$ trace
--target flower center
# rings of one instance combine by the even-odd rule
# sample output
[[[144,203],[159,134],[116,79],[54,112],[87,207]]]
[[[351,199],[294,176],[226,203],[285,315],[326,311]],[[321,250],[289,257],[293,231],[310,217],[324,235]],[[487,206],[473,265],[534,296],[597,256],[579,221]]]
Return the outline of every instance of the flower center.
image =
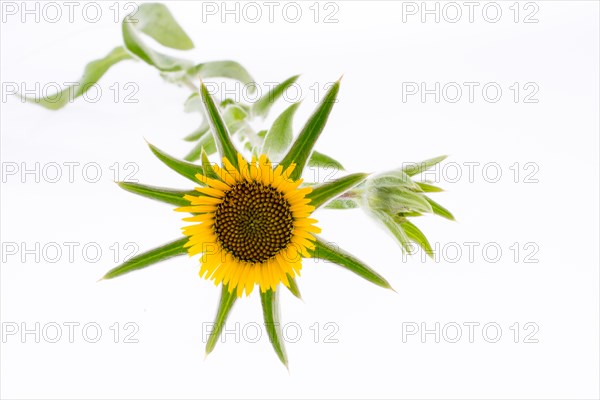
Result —
[[[222,202],[216,207],[214,228],[218,239],[222,247],[234,255],[238,260],[253,263],[263,263],[285,248],[291,241],[293,226],[293,218],[290,205],[282,193],[271,186],[256,182],[245,181],[235,185],[226,192]]]

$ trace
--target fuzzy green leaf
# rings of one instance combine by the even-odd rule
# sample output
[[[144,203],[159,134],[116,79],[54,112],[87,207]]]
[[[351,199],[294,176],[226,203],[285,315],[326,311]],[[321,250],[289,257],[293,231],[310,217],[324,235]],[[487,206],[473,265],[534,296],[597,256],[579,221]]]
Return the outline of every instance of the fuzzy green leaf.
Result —
[[[193,162],[198,160],[201,156],[201,152],[204,151],[209,154],[212,154],[216,152],[216,145],[213,137],[211,133],[207,131],[199,139],[199,140],[192,149],[184,158],[185,161]]]
[[[450,220],[455,221],[455,218],[451,212],[436,202],[429,198],[430,197],[425,196],[425,198],[430,205],[431,205],[432,211],[435,214],[442,217]]]
[[[83,75],[76,84],[71,85],[59,92],[42,98],[35,98],[19,95],[23,99],[31,103],[37,104],[49,110],[56,110],[60,109],[85,93],[96,84],[99,79],[114,65],[123,60],[131,59],[129,53],[122,47],[116,47],[106,56],[88,63],[85,67]]]
[[[263,310],[264,321],[267,332],[272,345],[281,362],[287,367],[288,366],[288,362],[283,340],[280,319],[278,290],[274,291],[269,289],[264,292],[261,291],[261,302]]]
[[[288,274],[287,273],[287,278],[290,285],[288,289],[294,296],[300,299],[302,299],[300,291],[295,278],[293,278]]]
[[[129,52],[150,65],[162,71],[172,71],[187,70],[193,65],[190,61],[171,56],[152,50],[148,45],[143,42],[138,33],[143,32],[159,42],[173,48],[189,48],[194,47],[190,39],[175,21],[168,10],[164,5],[157,3],[148,3],[140,5],[134,16],[124,18],[122,25],[122,36],[125,47]]]
[[[329,168],[334,168],[340,170],[344,170],[344,168],[340,162],[336,160],[331,157],[317,151],[313,151],[307,164],[312,167]]]
[[[330,200],[351,189],[365,180],[368,174],[362,173],[355,173],[343,177],[336,180],[318,185],[313,188],[313,191],[306,196],[311,199],[310,205],[318,208]]]
[[[207,152],[203,149],[201,151],[201,160],[203,171],[205,176],[212,179],[220,179],[220,178],[214,170],[210,161],[208,158],[208,156]]]
[[[325,126],[330,113],[336,101],[337,95],[339,91],[340,81],[336,81],[326,93],[324,98],[315,111],[311,116],[288,152],[281,162],[285,168],[295,162],[296,166],[289,178],[295,180],[299,179],[309,158],[314,146]]]
[[[196,129],[185,137],[184,139],[185,141],[194,142],[198,140],[204,135],[208,133],[208,136],[211,136],[209,131],[209,127],[208,122],[204,121],[203,121],[201,125]]]
[[[422,192],[441,192],[445,191],[441,188],[437,186],[432,185],[426,182],[416,182]]]
[[[448,155],[443,155],[417,163],[410,163],[402,168],[403,172],[410,176],[416,175],[432,167],[446,159]]]
[[[254,103],[252,107],[252,111],[253,115],[262,117],[266,118],[272,106],[283,94],[287,89],[295,83],[299,76],[300,75],[296,75],[289,78],[276,86]]]
[[[230,293],[227,285],[222,284],[221,296],[213,328],[209,336],[205,349],[206,355],[210,354],[213,350],[219,338],[231,310],[237,298],[236,293]]]
[[[189,205],[189,201],[184,199],[183,196],[195,193],[192,191],[184,191],[152,186],[130,182],[116,182],[123,189],[132,193],[169,204],[177,206],[185,206]]]
[[[360,206],[355,200],[351,199],[338,198],[331,201],[325,205],[326,210],[327,209],[355,209],[360,207]]]
[[[201,166],[184,161],[176,158],[166,153],[149,143],[148,144],[154,155],[158,158],[165,164],[173,170],[183,176],[189,179],[197,184],[202,183],[194,176],[197,174],[203,175],[203,171]]]
[[[340,266],[381,287],[391,289],[390,284],[384,278],[361,261],[343,250],[332,244],[326,242],[321,238],[317,236],[315,243],[315,249],[310,251],[312,256],[316,258],[332,262]]]
[[[397,215],[400,217],[419,217],[424,215],[425,214],[421,213],[414,211],[410,211],[408,212],[399,212]]]
[[[185,237],[166,244],[154,249],[133,257],[124,263],[112,269],[104,275],[102,279],[111,279],[133,271],[141,269],[170,258],[187,254],[187,249],[183,247],[189,238]]]
[[[408,236],[400,224],[390,215],[385,212],[381,211],[376,211],[375,214],[388,230],[394,236],[398,242],[402,247],[403,251],[409,253],[411,250],[410,240]]]
[[[410,178],[410,176],[401,170],[392,170],[379,174],[373,178],[370,182],[371,186],[383,187],[398,188],[405,187],[415,191],[420,191],[420,187]]]
[[[203,109],[202,105],[202,101],[200,97],[199,92],[195,92],[191,94],[190,94],[186,100],[184,104],[184,112],[187,113],[191,113],[195,112],[202,113]],[[208,130],[208,126],[207,122],[203,122],[203,124],[206,124]]]
[[[263,143],[261,153],[266,155],[273,161],[279,160],[285,153],[287,151],[293,140],[293,119],[300,102],[293,104],[286,109],[276,118],[266,135]]]
[[[125,18],[125,23],[134,23],[137,29],[155,40],[162,45],[171,48],[181,50],[189,50],[194,48],[193,42],[176,21],[171,13],[166,6],[160,3],[147,3],[141,5],[135,14]]]
[[[230,134],[233,135],[237,132],[244,128],[248,126],[246,119],[248,116],[248,114],[244,108],[238,103],[234,104],[228,104],[225,108],[223,112],[223,120],[225,123]]]
[[[425,252],[428,256],[433,257],[433,250],[430,243],[427,238],[421,230],[415,225],[411,222],[406,219],[403,219],[400,224],[408,238],[413,241],[421,247]]]
[[[370,189],[368,197],[369,207],[374,210],[381,210],[391,214],[395,214],[403,212],[410,212],[414,211],[426,213],[433,213],[432,207],[426,199],[424,195],[407,190],[403,188],[387,187],[377,187]]]
[[[254,93],[256,90],[256,85],[254,84],[254,80],[247,70],[240,64],[238,62],[226,60],[227,61],[215,61],[199,64],[193,67],[188,71],[188,75],[193,79],[202,79],[219,77],[220,78],[227,78],[239,81],[247,85],[249,93]]]
[[[227,127],[218,109],[203,82],[200,86],[200,94],[211,131],[218,150],[221,157],[225,157],[236,167],[238,166],[237,151],[232,141]]]

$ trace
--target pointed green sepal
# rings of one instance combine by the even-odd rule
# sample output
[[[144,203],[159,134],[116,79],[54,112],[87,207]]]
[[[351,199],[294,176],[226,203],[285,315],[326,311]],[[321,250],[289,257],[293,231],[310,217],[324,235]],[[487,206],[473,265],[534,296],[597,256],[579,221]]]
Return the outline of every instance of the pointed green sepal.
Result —
[[[310,205],[318,208],[324,204],[345,192],[351,189],[365,180],[368,174],[364,173],[354,173],[330,182],[324,183],[314,187],[312,192],[306,196],[311,199]]]
[[[416,182],[422,192],[441,192],[445,191],[443,189],[439,187],[426,182]]]
[[[402,170],[405,173],[410,176],[413,176],[423,172],[428,169],[436,165],[446,159],[448,155],[443,155],[417,163],[410,163],[403,167]]]
[[[203,171],[205,176],[212,179],[221,179],[214,170],[206,152],[203,148],[201,151],[201,160]]]
[[[278,357],[283,364],[288,368],[288,361],[283,339],[280,320],[278,290],[274,291],[270,289],[260,293],[265,326],[271,343]]]
[[[300,291],[295,278],[293,278],[288,274],[287,273],[287,278],[290,285],[289,285],[288,289],[293,295],[299,299],[302,299]]]
[[[442,206],[438,203],[429,198],[430,197],[425,196],[426,201],[430,204],[433,213],[444,218],[448,219],[455,222],[455,218],[451,212]]]
[[[227,285],[223,284],[222,287],[220,300],[213,328],[209,336],[205,349],[206,355],[210,354],[213,350],[219,338],[231,310],[237,298],[236,293],[230,293]]]
[[[236,167],[238,166],[237,151],[231,139],[231,137],[227,127],[217,107],[203,82],[200,83],[200,94],[209,125],[215,141],[217,149],[221,157],[225,157]]]
[[[332,169],[344,170],[343,166],[340,162],[325,154],[321,153],[317,151],[313,151],[308,162],[308,166],[329,169],[334,168]]]
[[[203,171],[201,166],[182,160],[176,158],[166,153],[149,143],[148,144],[154,155],[158,158],[165,164],[173,170],[183,176],[189,179],[197,184],[200,183],[196,177],[196,173],[197,174],[203,175]]]
[[[411,240],[421,247],[429,257],[433,257],[433,250],[430,243],[424,233],[415,225],[411,222],[406,219],[403,219],[400,224],[407,236]]]
[[[380,211],[374,211],[374,213],[380,221],[388,230],[394,237],[401,246],[405,253],[410,253],[411,249],[410,244],[410,240],[408,236],[398,221],[391,215],[384,211],[378,210]]]
[[[133,271],[141,269],[170,258],[187,254],[187,249],[183,247],[188,240],[187,236],[156,248],[134,257],[122,264],[112,269],[105,274],[102,279],[111,279]]]
[[[361,261],[333,244],[325,242],[322,238],[316,236],[315,249],[310,251],[312,256],[312,257],[334,263],[383,288],[392,289],[389,283],[384,278]]]
[[[314,112],[309,118],[299,135],[281,163],[285,169],[294,162],[297,165],[290,176],[290,180],[296,180],[300,178],[316,142],[325,127],[327,120],[335,102],[339,91],[340,81],[336,81],[326,93],[322,101]]]
[[[253,104],[252,109],[253,114],[265,118],[268,114],[270,109],[275,102],[282,96],[285,91],[295,83],[299,76],[300,75],[296,75],[289,78],[276,86],[268,92]]]
[[[196,193],[193,191],[185,191],[165,188],[146,185],[138,183],[128,182],[116,182],[123,189],[129,192],[155,200],[177,206],[188,206],[190,205],[189,201],[184,199],[183,196],[190,194],[190,195]]]

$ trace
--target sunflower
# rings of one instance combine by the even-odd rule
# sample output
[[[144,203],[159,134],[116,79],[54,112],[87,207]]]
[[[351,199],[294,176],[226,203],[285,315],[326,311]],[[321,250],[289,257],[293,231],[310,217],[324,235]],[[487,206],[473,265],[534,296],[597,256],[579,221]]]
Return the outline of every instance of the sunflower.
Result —
[[[214,281],[215,285],[225,284],[231,294],[234,290],[240,298],[245,290],[246,296],[252,292],[255,285],[259,285],[263,293],[268,289],[276,290],[280,282],[290,288],[290,279],[300,274],[302,257],[310,257],[309,251],[315,248],[313,233],[320,233],[320,229],[314,225],[317,221],[309,217],[314,209],[306,195],[313,191],[311,187],[300,188],[303,179],[293,180],[289,178],[296,166],[292,164],[284,170],[281,164],[274,169],[265,154],[249,163],[237,153],[238,169],[224,156],[222,169],[216,165],[211,166],[215,179],[199,174],[195,177],[206,187],[196,187],[197,194],[183,196],[191,204],[175,210],[196,214],[183,220],[194,224],[182,228],[183,232],[189,239],[185,246],[190,256],[202,253],[199,276]]]
[[[336,81],[328,90],[323,99],[293,141],[291,117],[299,103],[295,103],[283,112],[263,136],[262,146],[247,142],[244,148],[253,154],[249,163],[239,152],[231,139],[238,126],[229,127],[221,114],[224,102],[218,107],[202,83],[199,92],[214,147],[204,136],[199,142],[220,155],[221,166],[211,163],[204,148],[200,151],[202,164],[196,164],[175,158],[151,145],[150,149],[163,163],[198,186],[193,190],[171,189],[129,182],[118,182],[123,189],[146,197],[177,206],[176,211],[192,213],[183,220],[192,224],[183,228],[183,237],[133,257],[106,273],[102,279],[111,279],[173,257],[200,255],[200,277],[211,280],[222,289],[213,328],[206,343],[206,354],[214,349],[234,304],[244,294],[249,295],[258,285],[265,326],[270,342],[280,360],[287,366],[287,361],[279,314],[279,288],[284,285],[294,296],[301,298],[295,278],[300,275],[303,258],[311,258],[339,266],[380,287],[392,289],[387,280],[363,262],[338,246],[316,235],[321,232],[311,214],[321,207],[342,209],[364,207],[371,211],[403,245],[408,238],[430,251],[429,242],[418,228],[406,218],[434,212],[452,220],[452,214],[423,194],[442,190],[432,185],[413,181],[410,177],[442,161],[443,157],[425,161],[410,169],[395,170],[369,179],[367,173],[350,173],[323,183],[313,182],[303,183],[302,172],[314,158],[330,163],[332,159],[313,150],[336,100],[340,82]],[[273,164],[268,158],[279,161]]]

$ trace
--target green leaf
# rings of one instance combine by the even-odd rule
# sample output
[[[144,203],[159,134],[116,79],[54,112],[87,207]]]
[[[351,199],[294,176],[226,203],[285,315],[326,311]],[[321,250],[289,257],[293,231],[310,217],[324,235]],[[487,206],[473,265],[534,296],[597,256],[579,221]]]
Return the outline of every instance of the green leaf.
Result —
[[[221,296],[213,329],[209,336],[205,349],[206,355],[210,354],[213,350],[219,338],[231,310],[237,298],[236,293],[229,293],[227,285],[222,284]]]
[[[302,299],[300,291],[295,278],[291,277],[288,273],[287,275],[286,273],[288,281],[290,285],[291,286],[287,287],[290,292],[296,297],[300,299]]]
[[[413,176],[418,174],[432,167],[446,159],[448,155],[441,156],[426,160],[419,163],[410,163],[402,168],[402,171],[409,175],[409,176]]]
[[[184,161],[176,158],[162,151],[156,147],[149,143],[148,144],[154,155],[158,158],[165,164],[176,172],[185,177],[189,179],[197,184],[202,183],[194,176],[197,174],[203,175],[203,171],[201,166]]]
[[[283,340],[280,319],[279,305],[278,290],[273,291],[270,289],[260,293],[264,319],[265,327],[272,345],[280,360],[288,368],[288,362]]]
[[[199,140],[203,135],[208,133],[209,137],[210,135],[208,122],[204,121],[203,121],[201,125],[195,130],[184,138],[185,141],[193,142]]]
[[[312,167],[330,168],[334,168],[340,170],[345,170],[341,163],[331,157],[317,151],[313,151],[307,164]]]
[[[242,65],[234,61],[224,60],[226,61],[215,61],[199,64],[188,70],[188,75],[193,79],[202,79],[219,77],[220,78],[227,78],[239,81],[247,85],[249,93],[254,93],[256,90],[256,85],[254,79]]]
[[[407,212],[399,212],[397,215],[401,217],[419,217],[424,215],[424,214],[414,211],[411,211]]]
[[[221,157],[225,157],[236,167],[238,167],[237,152],[233,144],[228,130],[220,114],[218,109],[203,82],[200,86],[200,93],[203,103],[206,116],[218,150]]]
[[[416,182],[417,186],[418,185],[422,192],[442,192],[445,191],[441,188],[430,184],[426,182]]]
[[[425,198],[427,201],[431,206],[433,213],[437,215],[450,220],[455,221],[455,218],[452,213],[442,206],[428,197],[426,195]]]
[[[209,154],[214,154],[217,150],[216,145],[208,123],[207,121],[203,121],[200,127],[183,139],[187,141],[198,141],[194,148],[183,158],[187,161],[195,161],[200,157],[200,153],[202,148]],[[248,126],[245,120],[248,114],[239,104],[228,104],[224,110],[222,118],[230,133],[232,134]]]
[[[360,206],[355,200],[351,199],[338,198],[331,201],[325,205],[326,210],[327,209],[352,209],[359,208]]]
[[[311,116],[281,163],[285,168],[296,162],[296,166],[290,176],[290,180],[296,180],[300,178],[311,153],[316,142],[325,127],[328,117],[335,103],[339,89],[340,81],[336,81],[326,93],[324,98],[315,111]]]
[[[230,104],[225,107],[223,114],[223,120],[231,136],[243,128],[247,127],[246,117],[248,117],[248,113],[242,108],[240,104]]]
[[[155,67],[161,71],[172,71],[187,70],[193,65],[190,61],[167,55],[153,50],[143,42],[138,33],[139,32],[144,32],[157,41],[161,43],[168,43],[169,47],[178,48],[190,48],[191,41],[174,20],[164,5],[157,3],[148,3],[140,5],[134,17],[125,17],[122,23],[122,36],[125,47],[129,52],[150,65]],[[170,20],[157,20],[167,15],[170,16]],[[181,40],[185,35],[185,39],[179,44],[175,44],[176,41]]]
[[[408,236],[400,224],[390,215],[385,212],[381,211],[376,211],[375,214],[379,219],[396,239],[401,246],[404,252],[410,253],[411,249],[410,240]]]
[[[199,95],[199,92],[195,92],[191,94],[190,94],[186,100],[184,104],[184,112],[187,113],[197,112],[202,113],[203,110],[202,103],[201,99]],[[205,122],[202,123],[206,125],[208,129],[208,124]]]
[[[393,187],[377,187],[373,190],[370,190],[368,198],[370,208],[376,210],[383,210],[391,214],[395,214],[401,212],[409,212],[414,211],[426,213],[433,213],[432,207],[426,199],[424,195],[407,190],[401,187],[397,188]]]
[[[273,161],[278,161],[285,153],[293,141],[293,119],[300,102],[298,102],[293,104],[286,109],[276,118],[266,135],[263,143],[261,153],[266,155]]]
[[[170,258],[187,254],[187,249],[183,247],[188,240],[188,237],[184,237],[134,257],[122,264],[112,269],[104,275],[102,279],[111,279],[133,271],[147,267],[151,265]]]
[[[203,150],[208,153],[212,154],[216,152],[216,145],[213,137],[211,133],[207,131],[204,134],[188,154],[183,159],[190,162],[197,161],[200,157]]]
[[[282,96],[285,91],[295,83],[299,76],[300,75],[296,75],[289,78],[276,86],[254,103],[252,107],[252,111],[253,115],[262,117],[266,118],[273,104]]]
[[[207,152],[203,149],[201,151],[201,160],[203,171],[205,176],[212,179],[221,179],[214,170],[210,161],[208,158],[208,156]]]
[[[372,186],[383,187],[389,187],[398,188],[405,187],[416,191],[420,191],[420,187],[410,178],[410,176],[401,170],[392,170],[380,174],[376,176],[372,179],[370,183]]]
[[[318,185],[313,188],[313,191],[306,196],[311,199],[310,205],[318,208],[330,200],[352,188],[364,181],[368,175],[364,173],[354,173],[332,181]]]
[[[183,196],[195,193],[192,191],[184,191],[152,186],[129,182],[116,182],[120,187],[125,190],[135,194],[177,206],[189,206],[189,201],[184,199]]]
[[[19,94],[20,97],[28,102],[36,104],[50,110],[57,110],[63,107],[67,104],[85,93],[96,84],[99,79],[114,65],[123,60],[131,59],[131,57],[123,47],[116,47],[103,58],[92,61],[85,66],[83,75],[76,84],[68,86],[55,94],[40,98],[36,98],[29,97]]]
[[[427,238],[421,230],[415,225],[411,222],[406,219],[401,221],[401,225],[404,231],[408,238],[418,244],[425,252],[428,256],[433,257],[433,250]]]
[[[193,42],[176,21],[171,13],[166,6],[160,3],[147,3],[141,5],[134,15],[125,18],[125,23],[134,23],[137,29],[149,36],[164,46],[175,49],[182,50],[189,50],[194,48]]]
[[[336,264],[379,286],[393,290],[388,282],[384,278],[361,261],[338,247],[326,242],[321,237],[316,237],[315,245],[315,249],[310,251],[313,257],[331,262]]]

